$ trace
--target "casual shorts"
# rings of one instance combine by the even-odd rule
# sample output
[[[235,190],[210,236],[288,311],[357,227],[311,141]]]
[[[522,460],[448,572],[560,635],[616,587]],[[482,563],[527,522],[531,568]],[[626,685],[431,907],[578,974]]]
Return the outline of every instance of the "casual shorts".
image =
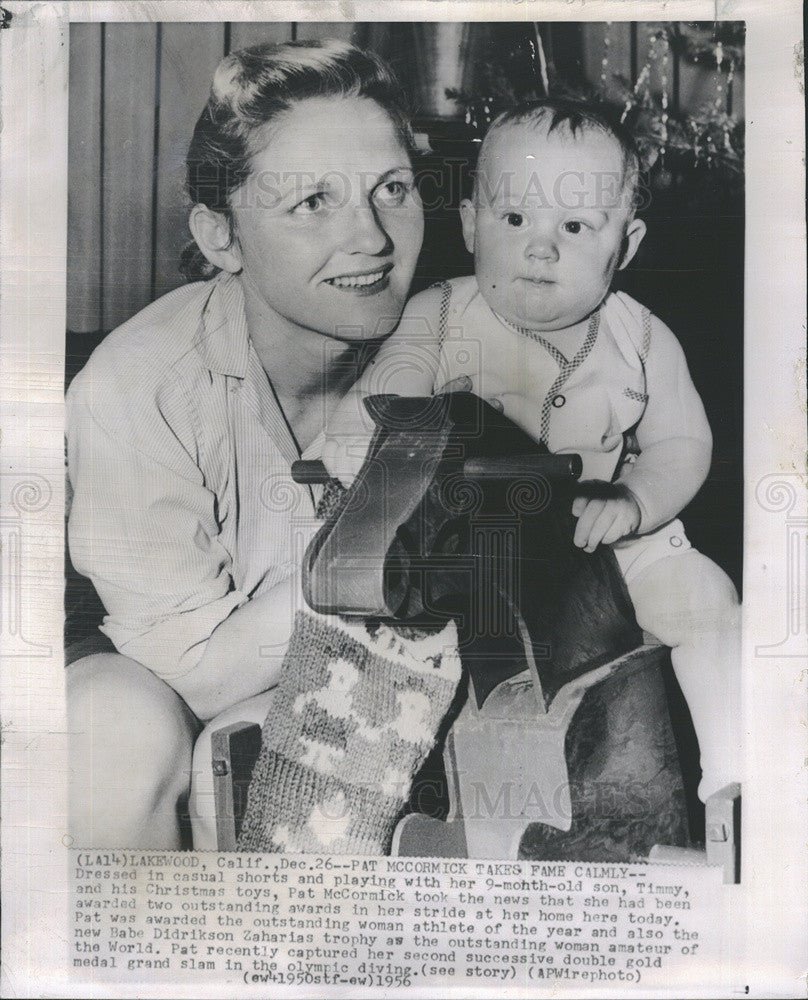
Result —
[[[614,543],[613,548],[618,564],[628,587],[644,569],[662,559],[683,554],[692,548],[686,535],[682,522],[677,518],[650,533]]]

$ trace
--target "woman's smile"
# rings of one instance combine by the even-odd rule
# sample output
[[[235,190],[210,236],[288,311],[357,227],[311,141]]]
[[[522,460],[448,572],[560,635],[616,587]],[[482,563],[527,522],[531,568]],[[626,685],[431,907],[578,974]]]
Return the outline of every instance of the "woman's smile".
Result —
[[[360,295],[373,295],[389,287],[388,275],[394,265],[390,263],[381,268],[370,271],[347,274],[325,279],[327,283],[340,290]]]

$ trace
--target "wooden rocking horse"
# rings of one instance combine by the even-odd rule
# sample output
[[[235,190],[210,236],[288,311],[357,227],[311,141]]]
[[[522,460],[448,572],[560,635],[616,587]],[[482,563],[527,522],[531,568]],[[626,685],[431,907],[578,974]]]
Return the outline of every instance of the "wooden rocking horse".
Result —
[[[582,463],[577,455],[550,455],[500,413],[470,393],[423,398],[376,396],[366,402],[378,429],[361,474],[309,546],[304,564],[304,591],[309,606],[322,613],[378,618],[418,627],[455,618],[467,677],[441,733],[445,774],[427,769],[416,779],[410,801],[415,808],[397,824],[391,853],[412,856],[618,861],[671,858],[723,865],[728,881],[738,876],[738,788],[730,785],[707,806],[707,856],[690,848],[683,781],[662,678],[668,651],[644,641],[611,549],[603,545],[590,555],[573,544],[572,496]],[[233,779],[244,781],[260,744],[259,728],[232,727],[215,734],[213,750],[220,848],[234,847],[238,821]],[[293,472],[298,481],[323,480],[322,464],[299,462]],[[442,799],[444,804],[426,814],[418,808]],[[429,795],[439,785],[446,794]]]

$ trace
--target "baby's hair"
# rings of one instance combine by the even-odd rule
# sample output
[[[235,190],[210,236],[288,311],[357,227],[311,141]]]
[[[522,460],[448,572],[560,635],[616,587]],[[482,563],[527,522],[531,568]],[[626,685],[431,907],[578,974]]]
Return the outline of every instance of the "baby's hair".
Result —
[[[253,157],[268,143],[270,126],[298,102],[317,97],[367,98],[374,101],[387,113],[405,149],[412,158],[415,148],[401,87],[387,66],[374,54],[341,40],[328,39],[261,45],[233,52],[222,60],[215,71],[209,99],[196,124],[186,159],[186,193],[193,204],[202,204],[226,217],[233,237],[231,197],[251,174]],[[191,280],[211,277],[219,270],[209,263],[192,240],[182,253],[181,270]]]
[[[640,153],[632,132],[602,105],[564,97],[548,97],[536,101],[521,103],[502,113],[492,122],[480,149],[474,185],[474,199],[478,197],[478,184],[477,175],[495,134],[506,127],[525,124],[536,128],[545,127],[548,135],[555,131],[577,138],[581,134],[591,130],[613,137],[620,146],[623,160],[623,187],[629,189],[632,213],[639,205],[641,189],[640,177],[641,163]]]

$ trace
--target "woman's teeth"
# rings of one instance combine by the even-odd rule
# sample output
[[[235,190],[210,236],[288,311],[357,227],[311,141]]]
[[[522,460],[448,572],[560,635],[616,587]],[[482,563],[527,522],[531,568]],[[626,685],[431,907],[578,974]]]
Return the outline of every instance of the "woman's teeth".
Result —
[[[332,285],[343,288],[360,287],[371,285],[377,282],[385,275],[386,271],[383,269],[378,271],[362,275],[344,276],[328,279]]]

